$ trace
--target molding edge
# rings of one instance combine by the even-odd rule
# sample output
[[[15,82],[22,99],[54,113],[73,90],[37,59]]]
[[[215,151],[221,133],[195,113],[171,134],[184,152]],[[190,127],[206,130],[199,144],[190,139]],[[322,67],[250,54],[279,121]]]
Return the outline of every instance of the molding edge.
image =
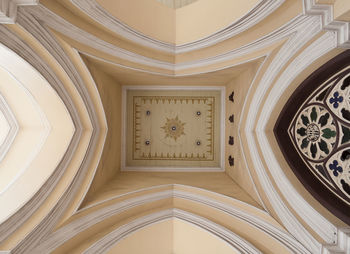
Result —
[[[0,0],[0,24],[13,24],[16,22],[17,14],[17,10],[19,6],[28,5],[37,5],[39,4],[39,0]]]

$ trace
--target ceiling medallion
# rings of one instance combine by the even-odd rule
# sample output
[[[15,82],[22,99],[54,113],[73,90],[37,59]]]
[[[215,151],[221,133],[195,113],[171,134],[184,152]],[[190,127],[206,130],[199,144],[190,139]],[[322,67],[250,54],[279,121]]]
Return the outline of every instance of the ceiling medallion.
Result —
[[[160,128],[162,128],[164,130],[165,134],[165,138],[169,137],[170,138],[174,139],[176,141],[180,136],[185,135],[184,131],[184,127],[185,123],[181,122],[178,118],[178,116],[174,117],[176,118],[170,118],[172,119],[166,118],[166,122],[164,126]]]
[[[276,123],[274,130],[279,146],[291,168],[299,179],[311,193],[317,199],[335,215],[350,225],[350,215],[345,212],[350,210],[350,64],[350,51],[346,51],[330,61],[316,71],[299,86],[285,105]]]

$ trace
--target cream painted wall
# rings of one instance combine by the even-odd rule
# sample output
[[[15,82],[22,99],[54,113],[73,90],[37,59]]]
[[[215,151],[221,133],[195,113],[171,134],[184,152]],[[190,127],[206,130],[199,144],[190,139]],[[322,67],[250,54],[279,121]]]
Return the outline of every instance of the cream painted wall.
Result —
[[[199,227],[179,219],[174,218],[159,222],[143,228],[127,236],[116,244],[116,245],[107,252],[110,254],[118,253],[129,254],[151,253],[154,254],[211,254],[215,253],[222,254],[232,254],[239,253],[227,243],[209,232]]]
[[[121,146],[121,87],[116,80],[111,78],[108,74],[90,64],[90,63],[87,59],[83,58],[94,80],[104,107],[104,109],[107,121],[108,129],[106,140],[104,146],[102,155],[95,175],[86,198],[89,199],[90,196],[106,184],[106,182],[111,180],[120,170]]]
[[[96,0],[102,7],[120,20],[136,30],[148,36],[161,41],[179,45],[191,42],[208,36],[218,31],[223,29],[236,21],[251,10],[260,0],[218,0],[214,1],[210,0],[203,0],[197,1],[191,4],[175,10],[168,7],[154,0],[145,0],[141,1],[133,0],[119,0],[115,1],[111,0]],[[132,9],[133,15],[129,14]]]
[[[96,192],[91,192],[86,198],[82,206],[83,207],[106,200],[110,199],[117,196],[147,188],[151,188],[157,186],[172,184],[178,184],[196,187],[222,194],[242,201],[256,207],[261,208],[261,206],[245,191],[234,181],[226,174],[219,172],[215,173],[211,172],[165,172],[124,172],[116,174],[115,178],[104,184],[104,186]]]
[[[226,85],[226,91],[227,95],[226,100],[226,105],[225,132],[226,130],[225,139],[225,169],[227,174],[235,181],[257,202],[262,205],[259,195],[255,187],[246,164],[244,155],[241,149],[241,142],[239,136],[239,128],[242,106],[244,103],[251,84],[264,58],[261,58],[260,61],[247,70],[243,72]],[[227,159],[230,155],[234,157],[235,161],[235,166],[230,166]],[[228,136],[234,136],[234,145],[232,146],[228,144]],[[228,100],[228,96],[232,93],[230,92],[234,92],[234,103]],[[232,113],[234,116],[234,123],[231,123],[227,120]]]
[[[174,43],[176,39],[175,28],[175,11],[172,9],[154,0],[141,0],[143,1],[135,0],[96,0],[103,8],[123,22],[137,31],[158,40],[170,43]]]
[[[234,254],[239,252],[223,240],[210,233],[199,227],[184,221],[175,218],[173,221],[173,254],[211,254],[215,253],[222,254]]]
[[[350,21],[350,1],[348,0],[336,0],[334,4],[334,8],[333,10],[335,19],[345,21]]]
[[[333,5],[333,14],[335,19],[345,21],[350,21],[350,1],[346,0],[316,0],[315,2],[319,4],[329,4]]]
[[[175,45],[180,45],[201,39],[213,34],[225,28],[238,20],[252,9],[261,0],[234,0],[236,1],[228,0],[199,0],[197,2],[176,10],[176,31],[175,29],[176,37]]]
[[[140,229],[137,231],[127,236],[119,242],[106,253],[110,254],[139,254],[143,253],[158,254],[174,254],[173,249],[173,219],[162,221]]]
[[[175,8],[175,9],[183,7],[196,1],[199,1],[197,0],[156,0],[159,2],[163,4],[164,4],[170,8]]]
[[[2,145],[10,131],[10,126],[8,122],[3,113],[3,112],[0,111],[0,146]],[[1,157],[1,153],[0,155]]]

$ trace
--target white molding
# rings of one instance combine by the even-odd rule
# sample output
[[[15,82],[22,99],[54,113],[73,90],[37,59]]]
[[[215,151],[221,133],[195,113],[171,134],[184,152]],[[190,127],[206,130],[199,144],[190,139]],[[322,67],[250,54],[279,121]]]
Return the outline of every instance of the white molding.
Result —
[[[83,59],[80,58],[81,62],[80,60],[81,67],[85,70],[86,74],[90,80],[90,82],[95,85],[94,86],[93,88],[95,92],[98,96],[98,103],[99,107],[98,107],[101,112],[101,117],[103,122],[102,127],[106,128],[105,129],[105,133],[100,135],[103,135],[103,149],[99,152],[98,161],[97,165],[99,166],[102,155],[107,136],[108,130],[108,124],[106,116],[100,94],[94,79],[91,73],[83,60]],[[93,177],[92,177],[88,186],[85,192],[76,208],[75,212],[77,211],[83,202],[85,197],[87,194],[92,184],[94,177]],[[73,48],[72,50],[74,51],[76,55],[79,55],[79,51]],[[101,126],[97,125],[96,124],[96,128],[100,133]],[[93,175],[95,176],[96,170],[97,172],[97,167],[96,165]],[[88,102],[91,103],[91,102],[92,101]],[[97,122],[97,117],[96,120]]]
[[[260,156],[258,146],[255,142],[254,134],[259,132],[255,128],[255,123],[258,113],[262,106],[261,104],[264,97],[275,76],[295,53],[300,48],[312,38],[316,34],[321,31],[321,26],[317,17],[314,17],[309,24],[296,29],[296,32],[282,48],[269,66],[261,80],[255,92],[250,104],[245,127],[243,130],[247,140],[250,154],[254,167],[264,191],[273,208],[286,228],[313,253],[320,253],[321,245],[302,225],[286,205],[283,200],[279,195],[272,182],[267,172],[275,169],[271,167],[267,168],[264,167],[263,160]],[[319,228],[319,226],[313,219],[321,214],[309,209],[301,214],[308,213],[309,217],[302,217],[309,226],[314,229]],[[322,230],[319,234],[328,242],[333,240],[334,236],[334,231],[327,232]],[[298,202],[293,199],[293,208],[298,211],[300,204],[295,203]],[[327,229],[332,225],[326,222],[323,226]],[[261,150],[264,152],[270,148],[261,146]],[[300,196],[298,193],[289,193],[290,196],[292,194]],[[270,105],[270,101],[266,99],[266,103]],[[266,157],[264,161],[269,162]],[[262,135],[266,135],[265,130]],[[282,185],[278,187],[284,188]]]
[[[121,171],[143,171],[166,172],[225,172],[225,95],[226,88],[222,86],[122,86],[122,124],[121,133],[122,137],[121,148]],[[150,166],[126,166],[126,133],[127,117],[126,113],[127,109],[127,90],[165,90],[194,91],[198,90],[203,91],[220,91],[221,102],[220,123],[220,158],[220,167],[180,167],[176,166],[172,167],[162,166],[158,167]]]
[[[89,213],[85,216],[83,216],[60,228],[43,239],[32,252],[36,253],[51,252],[67,241],[88,228],[110,217],[138,206],[165,199],[174,198],[179,198],[202,204],[225,213],[230,216],[244,221],[267,234],[295,253],[309,253],[309,251],[292,236],[280,228],[246,211],[232,205],[224,203],[208,197],[184,191],[174,190],[166,190],[158,192],[144,195],[133,198],[127,199],[118,203],[107,206]]]
[[[5,46],[0,44],[0,50],[1,54],[6,60],[0,62],[0,68],[4,70],[16,83],[20,88],[26,95],[30,101],[37,114],[40,118],[40,124],[42,128],[42,132],[40,136],[37,141],[36,145],[29,151],[27,152],[31,155],[26,159],[26,163],[19,169],[17,174],[6,184],[2,190],[0,190],[0,195],[4,194],[7,190],[11,188],[16,181],[23,175],[30,166],[40,152],[47,140],[50,135],[52,127],[49,122],[47,117],[38,103],[35,98],[31,91],[26,87],[26,84],[22,83],[18,77],[19,76],[15,69],[9,69],[6,65],[6,61],[14,57],[22,60],[25,64],[30,66],[31,71],[37,75],[41,76],[33,67],[26,62],[17,54]],[[17,124],[17,132],[21,132],[22,127]],[[13,139],[16,137],[12,137]],[[10,147],[6,148],[9,149]]]
[[[320,38],[306,49],[289,65],[276,82],[266,100],[269,103],[265,103],[262,110],[255,129],[256,135],[260,145],[263,155],[268,163],[271,174],[274,179],[276,184],[286,199],[303,219],[307,221],[313,228],[329,245],[334,244],[339,244],[339,240],[340,236],[337,235],[337,228],[320,214],[307,202],[303,198],[289,181],[283,170],[280,166],[271,146],[270,147],[269,138],[266,134],[266,130],[269,118],[274,107],[281,96],[290,83],[308,66],[320,56],[325,54],[336,47],[336,37],[333,32],[328,32]]]
[[[246,169],[248,169],[248,174],[250,179],[253,184],[254,189],[257,194],[259,200],[265,211],[269,211],[263,200],[256,186],[256,182],[253,177],[251,173],[253,169],[250,168],[248,163],[247,156],[244,152],[243,142],[242,137],[242,132],[241,128],[243,119],[243,115],[239,119],[239,123],[237,124],[237,128],[238,138],[240,142],[240,148],[242,152],[242,156]],[[256,73],[253,78],[249,87],[246,93],[247,95],[251,93],[252,88],[252,84],[254,84],[255,83],[258,76],[270,55],[271,54],[268,54],[260,65]],[[243,112],[247,105],[247,100],[245,99],[242,106],[242,111],[240,112]]]
[[[185,75],[177,74],[176,72],[194,68],[198,68],[208,66],[226,61],[229,61],[241,56],[248,54],[268,46],[290,35],[294,28],[309,19],[302,15],[300,15],[291,20],[289,23],[259,39],[241,47],[216,56],[211,57],[198,60],[180,63],[174,63],[157,60],[140,55],[120,48],[110,43],[104,41],[99,38],[88,33],[69,23],[48,9],[41,5],[34,7],[29,7],[20,11],[30,13],[38,19],[44,24],[65,35],[90,47],[116,57],[142,65],[174,72],[173,75],[158,73],[160,75],[177,77]],[[224,66],[217,70],[226,69],[228,66]],[[206,72],[212,72],[212,70]]]
[[[104,253],[108,252],[110,248],[117,244],[119,241],[141,229],[155,224],[164,221],[174,218],[187,222],[208,232],[230,246],[236,253],[243,253],[260,254],[261,252],[250,243],[238,235],[227,229],[203,217],[178,209],[168,209],[151,214],[137,219],[118,228],[105,236],[96,242],[84,251],[85,254]]]
[[[320,17],[322,21],[322,28],[327,31],[335,31],[337,35],[337,46],[345,48],[350,48],[350,22],[340,21],[334,20],[333,13],[333,6],[326,4],[316,4],[314,0],[304,0],[304,13],[307,15],[315,15]]]
[[[269,165],[269,169],[276,184],[286,199],[292,206],[293,203],[293,208],[324,240],[328,243],[333,243],[336,238],[334,233],[336,232],[336,227],[331,224],[308,203],[303,198],[289,181],[274,155],[272,148],[269,143],[269,137],[267,137],[265,130],[272,108],[276,103],[277,99],[280,98],[281,94],[295,77],[315,60],[320,56],[324,54],[336,46],[336,44],[331,42],[336,38],[333,33],[328,32],[305,50],[292,62],[282,74],[271,91],[267,99],[268,103],[264,104],[262,111],[258,120],[258,124],[255,131],[261,147],[263,147],[262,152]]]
[[[302,27],[296,30],[296,34],[285,44],[269,67],[261,81],[249,106],[249,110],[244,131],[247,139],[251,157],[265,193],[278,216],[289,231],[314,253],[321,253],[323,248],[299,222],[297,218],[294,216],[276,191],[267,174],[268,169],[279,189],[283,194],[285,198],[301,218],[325,241],[330,245],[337,244],[338,240],[337,230],[335,226],[327,220],[306,202],[291,184],[283,172],[274,156],[273,150],[269,145],[269,137],[267,137],[266,126],[272,108],[282,92],[295,77],[300,73],[302,66],[305,68],[315,60],[337,46],[347,47],[349,42],[348,39],[348,23],[344,22],[332,22],[332,17],[329,12],[332,8],[322,8],[318,5],[306,6],[306,13],[309,15],[316,15],[319,24],[306,30],[307,26]],[[272,89],[276,91],[274,95],[271,91],[263,106],[261,102],[273,81],[274,77],[295,53],[293,53],[322,29],[329,31],[323,36],[317,40],[300,55],[294,61],[283,73]],[[263,107],[260,117],[257,122],[258,112]],[[264,168],[263,160],[268,163],[268,168]],[[254,132],[256,134],[259,144],[255,142]],[[264,158],[261,158],[259,152],[259,146],[262,153]],[[287,84],[283,85],[282,78]],[[306,5],[311,1],[305,1]]]
[[[74,84],[82,99],[89,116],[92,129],[88,147],[84,157],[74,178],[53,208],[39,224],[12,250],[17,253],[27,253],[27,251],[37,245],[40,240],[53,230],[63,213],[79,190],[88,170],[96,171],[98,159],[92,165],[91,160],[97,155],[99,158],[102,153],[102,149],[96,150],[99,139],[105,140],[107,134],[101,132],[101,128],[96,110],[82,78],[65,52],[55,39],[51,32],[41,24],[31,15],[25,12],[19,11],[17,18],[17,22],[37,39],[48,51],[62,67]],[[12,221],[11,232],[21,225],[25,219],[18,217],[20,213],[26,218],[34,213],[47,196],[53,189],[61,178],[74,154],[81,137],[83,131],[90,131],[83,128],[76,108],[74,107],[68,94],[61,82],[52,71],[49,66],[15,35],[7,31],[12,39],[16,41],[15,47],[24,48],[28,51],[24,58],[34,66],[43,72],[43,75],[55,89],[65,103],[75,124],[76,130],[74,137],[61,163],[49,179],[36,195],[31,206],[25,205],[17,215],[18,221]],[[10,235],[6,230],[6,235]]]
[[[17,8],[22,5],[38,5],[39,1],[40,0],[0,0],[0,24],[14,24],[16,20],[17,14]]]
[[[43,27],[45,24],[60,29],[62,19],[58,20],[46,9],[41,10],[42,5],[34,8],[30,7],[21,9],[21,25],[26,29],[46,47],[58,60],[77,86],[78,91],[84,94],[83,83],[77,76],[78,75],[67,59],[63,50],[59,47],[55,41]],[[303,41],[302,36],[309,37],[313,30],[307,29],[312,19],[307,15],[316,15],[314,14],[306,13],[307,16],[299,16],[283,27],[258,41],[252,43],[235,51],[217,57],[175,66],[170,64],[166,64],[165,68],[172,70],[177,66],[179,68],[189,68],[192,66],[201,66],[225,59],[237,57],[251,51],[258,49],[289,36],[292,38],[296,34]],[[79,125],[79,118],[73,105],[67,107],[73,116],[72,118],[77,126],[77,132],[64,160],[53,176],[54,178],[50,179],[40,192],[24,209],[20,211],[10,220],[11,222],[0,225],[0,241],[4,239],[18,228],[40,205],[46,196],[52,189],[60,175],[69,161],[69,153],[73,153],[76,145],[79,141],[82,129]],[[27,247],[33,247],[43,236],[49,232],[55,222],[69,202],[77,189],[86,169],[89,159],[88,157],[83,163],[74,181],[55,208],[44,220],[16,249],[19,252],[25,252]],[[17,52],[44,74],[43,75],[56,89],[67,105],[71,103],[69,97],[66,92],[61,90],[62,85],[55,75],[49,68],[42,59],[36,56],[32,49],[23,43],[18,37],[2,26],[0,29],[1,40],[4,44],[9,45]],[[319,251],[318,245],[299,223],[297,218],[291,213],[287,212],[283,222],[293,235],[316,253]],[[348,23],[335,23],[322,29],[333,30],[337,38],[336,43],[340,46],[347,46]],[[281,51],[276,58],[276,64],[274,68],[269,68],[268,72],[278,71],[286,60],[280,59],[285,53],[289,58],[297,51],[298,41],[295,46],[288,50]],[[92,41],[97,48],[104,47],[111,53],[119,48],[113,48],[106,44],[100,44],[96,37],[87,36],[85,33],[82,38],[84,43],[89,43]],[[80,31],[73,27],[69,27],[69,24],[63,24],[63,33],[72,36],[77,36],[79,41]],[[285,205],[283,200],[273,194],[268,196],[269,199],[276,199],[277,206],[281,206],[281,209],[276,209],[278,216],[283,216]],[[91,155],[94,151],[94,141],[98,135],[98,127],[94,126],[95,132],[91,142],[87,157]],[[317,218],[312,218],[307,218],[306,223],[314,230],[322,225],[315,225]],[[321,24],[321,18],[328,20],[327,16],[329,12],[325,14],[317,15],[316,19],[320,19]],[[40,24],[29,14],[31,13],[41,20],[44,25]],[[268,184],[263,188],[271,188],[272,193],[275,193],[274,186]],[[87,95],[82,95],[88,108],[89,101],[86,98]],[[253,135],[254,129],[248,128],[248,135]],[[92,120],[94,117],[93,109],[89,108]],[[152,63],[151,59],[142,59],[143,62]],[[139,55],[132,55],[137,63]],[[311,10],[315,10],[318,5],[311,6]],[[299,205],[296,200],[295,208],[300,209]],[[332,239],[326,233],[325,239]],[[262,163],[257,162],[259,167],[263,167]],[[162,66],[162,62],[154,63]],[[127,57],[129,52],[123,52]],[[256,145],[254,140],[250,145]],[[325,223],[327,229],[330,223]],[[256,103],[260,103],[259,97]]]
[[[17,212],[4,222],[0,224],[0,242],[4,240],[18,228],[37,210],[58,181],[67,165],[68,165],[71,158],[69,152],[73,153],[80,139],[81,131],[81,126],[79,117],[66,91],[62,89],[63,86],[58,79],[42,59],[36,55],[34,51],[19,38],[4,26],[0,26],[0,42],[20,56],[32,66],[46,79],[61,98],[70,114],[76,128],[76,131],[73,137],[70,145],[62,161],[53,174],[35,195],[21,208]]]
[[[157,72],[145,70],[138,68],[131,67],[119,64],[116,63],[102,58],[97,56],[92,55],[82,50],[79,50],[79,52],[93,59],[118,67],[128,70],[132,70],[144,73],[166,77],[178,77],[176,78],[185,77],[189,77],[194,75],[198,75],[210,73],[223,70],[242,65],[243,64],[254,62],[254,61],[266,56],[266,54],[264,53],[259,54],[253,58],[237,63],[231,64],[224,67],[215,68],[210,70],[211,71],[198,71],[190,73],[182,74],[168,74]],[[231,56],[233,57],[228,58],[228,60],[232,60],[235,56]]]
[[[236,35],[245,31],[265,18],[278,8],[286,0],[264,0],[260,1],[246,14],[225,28],[205,37],[193,42],[177,45],[170,43],[166,43],[152,38],[130,27],[109,13],[94,0],[70,0],[74,5],[91,18],[105,27],[109,30],[120,35],[129,40],[141,45],[165,52],[178,54],[193,51],[213,45],[227,39],[231,38]]]
[[[13,113],[10,108],[1,94],[0,95],[0,111],[1,111],[10,127],[10,129],[4,141],[0,146],[0,163],[4,158],[7,152],[11,146],[19,130],[19,126]]]
[[[75,177],[52,210],[47,215],[12,251],[16,253],[25,253],[39,242],[39,240],[50,232],[81,186],[80,184],[86,176],[86,172],[92,166],[90,162],[96,153],[101,154],[103,150],[96,151],[96,145],[101,135],[101,130],[95,110],[94,106],[90,99],[84,83],[68,57],[48,31],[43,28],[31,15],[27,16],[19,11],[17,18],[17,22],[39,40],[66,72],[69,77],[82,98],[90,118],[91,124],[93,129],[88,148]],[[69,164],[81,139],[83,129],[78,112],[64,87],[61,82],[42,58],[36,55],[35,51],[27,45],[17,35],[13,33],[4,26],[0,26],[0,41],[18,54],[41,73],[54,89],[61,98],[68,110],[74,123],[76,129],[71,142],[61,162],[54,172],[32,199],[28,202],[12,216],[6,221],[0,225],[0,242],[4,240],[19,228],[40,206],[55,187],[61,178]]]
[[[306,15],[300,15],[292,20],[288,24],[253,42],[242,47],[238,48],[217,56],[183,63],[173,63],[156,60],[122,49],[104,41],[80,29],[69,23],[42,5],[35,7],[28,7],[25,10],[38,18],[45,24],[77,41],[85,44],[95,49],[116,57],[139,64],[174,72],[174,74],[169,76],[181,76],[175,72],[190,69],[202,67],[230,60],[257,50],[267,46],[289,35],[294,28],[306,20],[308,16],[313,16],[318,15],[315,10],[316,7],[306,7]],[[339,44],[343,47],[349,46],[349,24],[346,22],[340,22],[338,21],[330,22],[329,13],[322,11],[323,16],[327,23],[324,29],[328,30],[337,31],[337,35],[339,36]],[[304,0],[306,3],[312,0]]]

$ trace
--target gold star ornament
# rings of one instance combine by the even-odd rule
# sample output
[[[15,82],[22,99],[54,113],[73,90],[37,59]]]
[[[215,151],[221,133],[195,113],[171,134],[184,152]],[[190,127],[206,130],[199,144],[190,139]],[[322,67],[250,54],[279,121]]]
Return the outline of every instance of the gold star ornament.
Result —
[[[172,138],[176,141],[181,135],[185,135],[184,131],[184,127],[185,123],[181,122],[178,118],[178,116],[174,117],[176,118],[170,118],[172,119],[166,118],[166,122],[163,127],[160,127],[164,130],[165,134],[165,138],[170,137],[168,138]]]

